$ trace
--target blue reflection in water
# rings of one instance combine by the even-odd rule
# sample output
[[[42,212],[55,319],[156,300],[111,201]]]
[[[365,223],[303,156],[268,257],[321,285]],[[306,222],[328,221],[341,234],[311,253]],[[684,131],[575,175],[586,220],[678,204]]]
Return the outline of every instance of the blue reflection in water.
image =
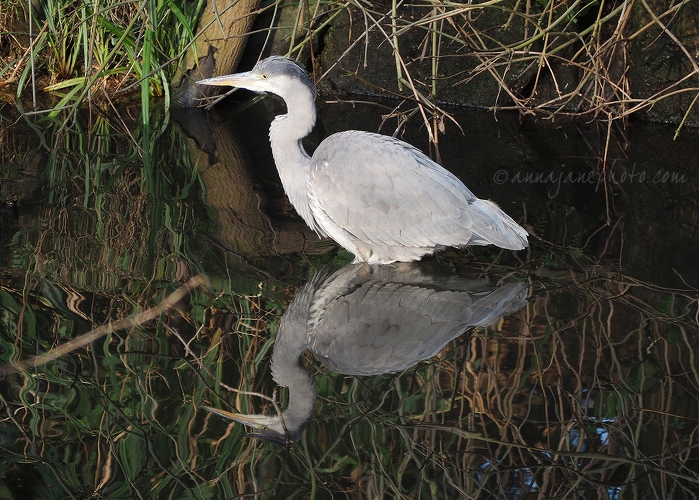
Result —
[[[529,467],[524,467],[513,470],[513,475],[509,485],[504,492],[506,494],[505,498],[519,498],[526,493],[535,492],[539,489],[534,475]],[[477,473],[475,478],[481,486],[485,483],[485,479],[488,473],[495,473],[499,472],[498,465],[500,461],[496,460],[494,461],[486,461],[479,467],[476,470],[482,473]]]
[[[616,500],[620,499],[621,487],[610,487],[606,490],[608,491],[609,499],[612,500]]]

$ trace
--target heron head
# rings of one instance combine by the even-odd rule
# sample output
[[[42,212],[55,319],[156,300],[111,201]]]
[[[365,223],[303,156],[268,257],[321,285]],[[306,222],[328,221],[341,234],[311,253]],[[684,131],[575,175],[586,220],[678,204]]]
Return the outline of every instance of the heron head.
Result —
[[[295,60],[280,56],[272,56],[257,63],[251,71],[215,77],[198,81],[197,84],[221,86],[231,86],[246,89],[257,92],[270,92],[285,98],[292,95],[302,89],[306,89],[315,94],[315,88],[306,71]]]

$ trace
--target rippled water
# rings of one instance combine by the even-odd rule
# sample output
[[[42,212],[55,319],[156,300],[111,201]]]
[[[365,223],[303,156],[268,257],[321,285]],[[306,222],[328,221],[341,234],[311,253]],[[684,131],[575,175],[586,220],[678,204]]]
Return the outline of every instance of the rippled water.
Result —
[[[673,141],[674,128],[633,122],[625,129],[480,112],[456,114],[461,130],[447,118],[434,155],[481,197],[492,199],[531,232],[531,248],[517,253],[490,248],[451,249],[418,264],[375,269],[347,264],[352,258],[329,241],[319,241],[287,203],[271,159],[265,131],[277,104],[270,98],[242,106],[247,94],[224,110],[160,113],[146,129],[129,108],[116,115],[96,111],[71,122],[1,124],[0,356],[4,373],[0,387],[0,498],[227,498],[256,493],[263,498],[518,498],[566,496],[616,498],[690,498],[699,488],[698,184],[699,132],[686,129]],[[350,128],[392,133],[409,108],[388,103],[325,103],[320,109],[320,124],[306,142],[310,149],[329,133]],[[398,134],[427,151],[426,131],[415,114]]]

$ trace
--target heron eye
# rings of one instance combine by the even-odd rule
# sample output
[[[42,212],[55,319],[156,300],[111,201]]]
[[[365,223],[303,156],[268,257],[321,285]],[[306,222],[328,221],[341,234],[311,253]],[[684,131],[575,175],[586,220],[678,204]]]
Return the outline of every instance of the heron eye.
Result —
[[[268,79],[268,75],[266,74],[262,74],[262,78],[266,80]]]

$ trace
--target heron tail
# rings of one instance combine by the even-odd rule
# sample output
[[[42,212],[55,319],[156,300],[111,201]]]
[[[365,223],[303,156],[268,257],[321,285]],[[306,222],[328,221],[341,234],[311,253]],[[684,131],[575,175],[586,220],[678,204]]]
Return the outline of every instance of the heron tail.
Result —
[[[499,208],[497,204],[489,200],[478,199],[469,206],[473,218],[472,235],[469,245],[482,245],[493,244],[504,249],[519,250],[528,247],[528,232],[509,216]]]

